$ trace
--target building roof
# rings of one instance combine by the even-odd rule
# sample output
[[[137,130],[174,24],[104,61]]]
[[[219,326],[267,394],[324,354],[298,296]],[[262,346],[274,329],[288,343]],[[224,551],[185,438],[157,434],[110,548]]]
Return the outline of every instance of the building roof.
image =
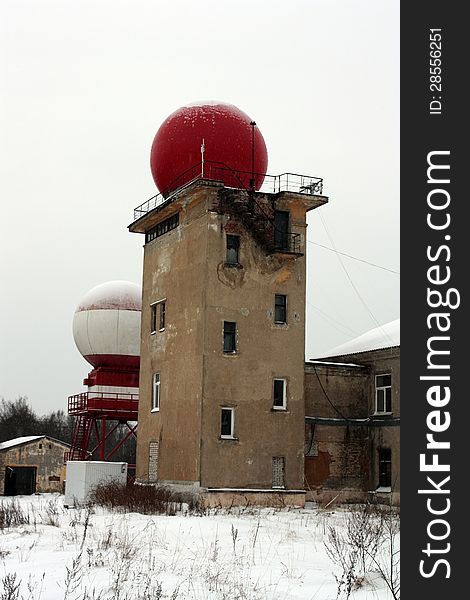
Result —
[[[357,337],[347,342],[333,348],[328,351],[314,358],[341,356],[369,351],[395,347],[400,345],[400,318],[373,329],[372,329]]]
[[[36,436],[26,436],[20,437],[10,440],[5,441],[0,443],[0,451],[1,451],[17,446],[25,444],[45,438],[50,439],[65,446],[69,446],[69,444],[60,440],[58,440],[49,436],[43,435],[38,435]]]

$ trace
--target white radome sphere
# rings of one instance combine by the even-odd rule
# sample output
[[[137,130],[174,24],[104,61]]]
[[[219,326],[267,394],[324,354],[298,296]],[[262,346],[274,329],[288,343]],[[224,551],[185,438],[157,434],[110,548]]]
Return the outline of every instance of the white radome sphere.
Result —
[[[84,358],[95,367],[128,368],[138,367],[140,355],[141,292],[141,288],[136,284],[126,281],[111,281],[99,285],[91,289],[83,298],[77,307],[73,320],[73,335],[76,346]]]

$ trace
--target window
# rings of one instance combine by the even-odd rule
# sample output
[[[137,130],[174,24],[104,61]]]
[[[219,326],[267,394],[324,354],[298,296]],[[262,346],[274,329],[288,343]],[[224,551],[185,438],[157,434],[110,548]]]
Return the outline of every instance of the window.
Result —
[[[379,448],[379,487],[391,487],[391,448]]]
[[[152,411],[159,411],[160,407],[160,386],[161,382],[159,373],[153,373],[152,390]]]
[[[42,443],[39,443],[39,447],[38,445],[39,449],[40,449],[44,448],[43,447]]]
[[[177,213],[171,216],[157,224],[157,225],[145,233],[145,242],[147,243],[158,237],[162,236],[169,231],[175,228],[179,225],[179,214]]]
[[[275,312],[274,319],[275,323],[279,324],[283,324],[287,323],[287,295],[275,294]]]
[[[152,304],[151,307],[151,323],[150,330],[151,334],[152,334],[156,333],[157,313],[157,304]]]
[[[272,488],[285,488],[285,457],[272,457]]]
[[[234,438],[234,408],[221,408],[221,430],[220,437],[225,439],[230,438]]]
[[[236,322],[230,322],[224,321],[223,340],[223,349],[224,353],[236,353]]]
[[[391,374],[383,374],[375,376],[376,390],[376,407],[375,412],[379,414],[390,413],[392,412],[392,406],[391,399],[392,401]]]
[[[274,218],[274,244],[276,250],[289,250],[289,213],[285,211],[275,211]]]
[[[166,307],[166,303],[167,302],[163,301],[159,303],[160,309],[159,330],[159,331],[163,331],[165,328],[165,323]]]
[[[158,323],[158,331],[162,331],[165,329],[166,313],[166,300],[161,300],[156,302],[151,305],[151,334],[155,334],[157,331],[157,321]]]
[[[239,236],[233,235],[226,235],[226,263],[231,264],[239,264],[239,256],[240,240]]]
[[[286,410],[286,393],[287,383],[286,379],[274,379],[273,392],[273,409],[280,410]]]

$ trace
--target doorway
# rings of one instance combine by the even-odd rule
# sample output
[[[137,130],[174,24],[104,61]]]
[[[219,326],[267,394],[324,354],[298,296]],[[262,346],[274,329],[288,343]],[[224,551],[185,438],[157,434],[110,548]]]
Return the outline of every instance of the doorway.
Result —
[[[31,495],[35,493],[36,489],[36,467],[19,467],[5,466],[5,481],[4,496],[25,495]]]
[[[285,211],[275,211],[274,216],[274,241],[275,249],[279,251],[289,251],[289,212]]]

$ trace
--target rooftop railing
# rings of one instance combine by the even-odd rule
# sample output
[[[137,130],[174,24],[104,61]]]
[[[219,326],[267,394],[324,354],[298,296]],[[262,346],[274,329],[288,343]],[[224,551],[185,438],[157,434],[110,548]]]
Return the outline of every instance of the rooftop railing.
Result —
[[[174,180],[167,190],[154,196],[134,209],[134,222],[171,199],[176,192],[198,180],[223,181],[227,187],[249,190],[253,178],[256,183],[263,182],[258,192],[275,193],[286,191],[309,195],[323,195],[323,179],[317,177],[288,173],[274,176],[267,174],[253,173],[245,171],[236,171],[222,163],[210,161],[203,161],[193,166]]]

